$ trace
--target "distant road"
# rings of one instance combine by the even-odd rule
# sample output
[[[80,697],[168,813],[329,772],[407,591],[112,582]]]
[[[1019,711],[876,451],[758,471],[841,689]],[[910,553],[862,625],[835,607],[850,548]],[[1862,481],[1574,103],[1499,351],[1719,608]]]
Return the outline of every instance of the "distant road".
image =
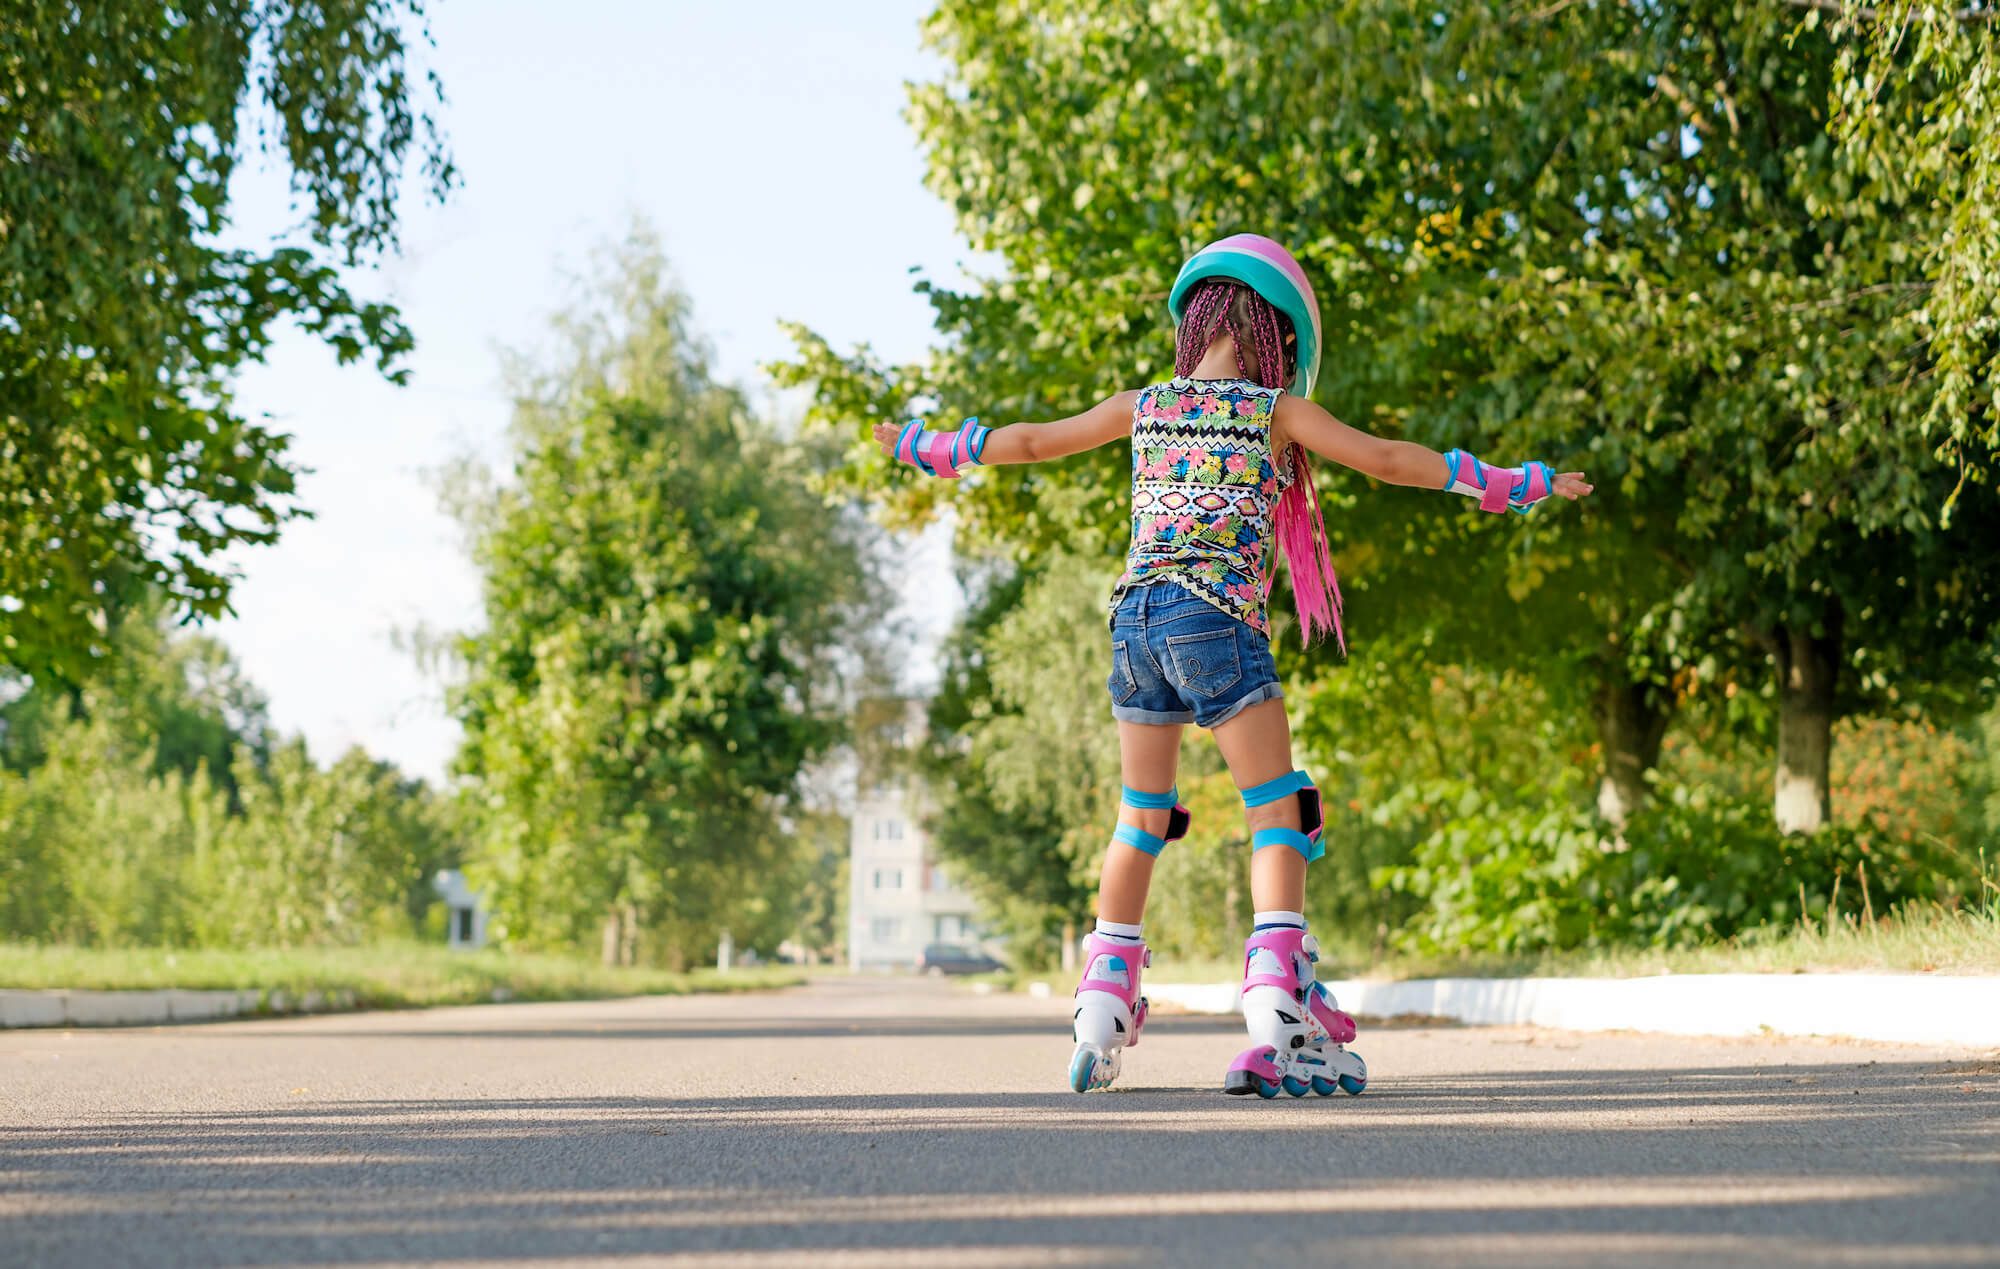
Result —
[[[45,1266],[654,1263],[736,1266],[1181,1264],[1241,1267],[1319,1263],[2000,1264],[2000,1060],[1959,1053],[1806,1041],[1708,1041],[1534,1031],[1364,1027],[1359,1043],[1374,1081],[1360,1099],[1229,1099],[1215,1089],[1242,1036],[1232,1019],[1158,1017],[1128,1059],[1120,1090],[1078,1098],[1064,1089],[1067,1001],[973,996],[936,982],[842,979],[779,995],[507,1006],[126,1031],[0,1033],[0,1264]]]

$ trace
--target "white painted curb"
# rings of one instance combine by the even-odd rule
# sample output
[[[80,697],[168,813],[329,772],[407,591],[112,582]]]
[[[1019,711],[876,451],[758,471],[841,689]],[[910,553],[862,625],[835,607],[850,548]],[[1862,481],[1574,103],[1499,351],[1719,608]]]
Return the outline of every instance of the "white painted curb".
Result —
[[[2000,977],[1832,973],[1793,975],[1671,975],[1624,979],[1435,979],[1395,982],[1330,979],[1325,985],[1347,1012],[1376,1017],[1423,1015],[1479,1024],[1528,1025],[1583,1031],[1628,1030],[1683,1035],[1737,1036],[1771,1033],[1798,1036],[1830,1036],[1907,1043],[2000,1047]],[[1145,984],[1148,998],[1201,1013],[1227,1014],[1237,1009],[1235,984]]]
[[[265,993],[257,990],[223,990],[89,991],[0,989],[0,1029],[37,1027],[146,1025],[227,1018],[257,1012],[265,1003]]]

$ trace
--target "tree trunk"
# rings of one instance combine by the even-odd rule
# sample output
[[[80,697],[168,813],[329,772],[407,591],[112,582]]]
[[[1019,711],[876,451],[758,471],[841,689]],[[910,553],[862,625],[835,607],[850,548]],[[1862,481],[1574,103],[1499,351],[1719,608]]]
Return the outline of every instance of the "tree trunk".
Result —
[[[1648,796],[1646,774],[1656,766],[1672,710],[1659,702],[1649,685],[1619,677],[1603,680],[1593,693],[1592,705],[1605,760],[1597,803],[1601,816],[1613,826],[1622,827]]]
[[[639,933],[639,920],[636,906],[629,901],[621,905],[621,919],[622,927],[620,945],[620,964],[628,967],[636,965]]]
[[[608,967],[618,966],[621,947],[620,913],[615,906],[605,914],[601,934],[601,959],[603,964]]]
[[[1827,824],[1831,813],[1829,765],[1836,690],[1842,658],[1842,641],[1837,620],[1819,635],[1804,627],[1779,627],[1773,641],[1777,661],[1779,697],[1778,742],[1774,806],[1775,818],[1782,834],[1813,833]]]

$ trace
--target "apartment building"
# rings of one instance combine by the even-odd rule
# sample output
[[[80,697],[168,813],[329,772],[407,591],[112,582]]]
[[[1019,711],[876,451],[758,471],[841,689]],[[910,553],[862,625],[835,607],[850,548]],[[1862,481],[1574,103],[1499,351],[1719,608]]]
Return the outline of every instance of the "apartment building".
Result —
[[[938,943],[972,945],[979,939],[972,898],[954,884],[948,872],[932,857],[920,823],[921,792],[910,780],[901,776],[882,781],[865,781],[857,793],[851,824],[848,955],[851,969],[915,967],[925,946]]]

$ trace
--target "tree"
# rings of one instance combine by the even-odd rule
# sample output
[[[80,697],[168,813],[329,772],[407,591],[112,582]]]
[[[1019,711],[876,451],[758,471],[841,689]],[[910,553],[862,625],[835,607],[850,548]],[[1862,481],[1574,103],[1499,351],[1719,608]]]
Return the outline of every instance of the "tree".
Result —
[[[1906,281],[1929,338],[1911,353],[1936,388],[1927,394],[1926,433],[1967,481],[1993,480],[1992,455],[2000,449],[2000,417],[1993,390],[2000,373],[2000,149],[1991,121],[2000,110],[2000,12],[1989,3],[1941,3],[1937,0],[1816,1],[1807,23],[1828,28],[1839,51],[1832,120],[1844,167],[1855,183],[1898,208],[1918,210],[1936,230],[1913,242]]]
[[[1435,498],[1389,515],[1335,519],[1342,562],[1364,566],[1353,594],[1441,637],[1437,651],[1579,678],[1596,717],[1607,764],[1599,800],[1616,819],[1638,802],[1681,685],[1774,666],[1781,778],[1787,828],[1824,821],[1828,729],[1836,713],[1884,695],[1883,667],[1920,664],[1929,679],[1972,665],[1996,614],[1995,566],[1976,529],[1944,519],[1956,473],[1932,463],[1924,423],[1941,399],[1923,301],[1935,288],[1907,267],[1911,242],[1948,242],[1950,218],[1871,181],[1829,135],[1842,55],[1811,11],[1772,0],[1625,6],[1412,5],[1403,0],[1355,0],[1331,7],[1078,5],[1050,21],[1024,7],[944,3],[926,28],[948,71],[912,96],[935,190],[954,204],[971,245],[1000,255],[1004,272],[961,295],[932,290],[943,347],[927,364],[886,368],[803,335],[794,374],[823,383],[822,418],[893,415],[912,399],[979,400],[1033,418],[1124,386],[1106,373],[1167,360],[1158,297],[1185,252],[1224,231],[1252,227],[1292,243],[1326,299],[1328,355],[1320,398],[1379,431],[1510,455],[1573,455],[1601,485],[1590,511],[1501,528]],[[965,524],[1026,554],[1117,537],[1123,468],[1097,454],[1051,470],[981,473],[961,500]],[[1469,562],[1466,547],[1502,530],[1512,535],[1498,568]],[[918,487],[903,501],[921,515],[937,490]]]
[[[210,617],[226,612],[232,578],[223,557],[234,545],[268,543],[298,510],[287,436],[241,414],[229,396],[234,372],[264,355],[281,320],[294,320],[329,344],[344,363],[370,355],[392,380],[412,341],[392,306],[356,299],[337,268],[376,260],[397,247],[396,197],[413,146],[422,157],[429,192],[442,199],[456,177],[422,97],[442,101],[434,75],[420,91],[410,60],[411,43],[426,40],[421,0],[333,0],[304,6],[273,0],[91,3],[24,0],[0,26],[0,314],[0,613],[0,665],[75,679],[85,677],[134,591],[158,587],[178,610]],[[304,222],[269,251],[224,247],[231,181],[255,145],[287,171]]]
[[[941,346],[927,363],[885,368],[799,332],[801,356],[787,373],[818,385],[818,418],[841,425],[896,415],[914,400],[973,401],[995,417],[1039,417],[1080,407],[1171,362],[1163,293],[1180,261],[1204,240],[1249,227],[1289,242],[1320,285],[1328,345],[1319,398],[1373,431],[1492,452],[1502,431],[1457,398],[1480,370],[1479,352],[1436,332],[1497,267],[1504,225],[1498,206],[1537,177],[1522,140],[1441,106],[1434,65],[1449,61],[1449,41],[1411,5],[1357,2],[1307,13],[1254,6],[1078,6],[1049,22],[1024,7],[946,3],[925,28],[949,68],[943,81],[913,89],[912,120],[929,151],[931,187],[955,206],[971,245],[1002,257],[1003,273],[960,294],[931,287]],[[1404,622],[1423,626],[1431,652],[1589,672],[1608,683],[1603,720],[1612,769],[1629,799],[1656,753],[1666,675],[1625,646],[1657,569],[1631,566],[1647,548],[1641,533],[1606,534],[1600,512],[1586,544],[1541,529],[1512,539],[1500,564],[1463,560],[1498,543],[1462,505],[1402,490],[1356,498],[1357,477],[1330,476],[1329,515],[1362,641]],[[1113,552],[1124,537],[1125,458],[1113,448],[1054,467],[988,472],[954,492],[964,541],[990,542],[1019,559],[1058,549]],[[1494,184],[1487,207],[1468,212],[1448,197],[1476,167]],[[906,516],[926,515],[939,491],[906,481],[896,500]],[[857,449],[861,478],[883,482],[880,459]],[[1538,54],[1558,66],[1573,49],[1557,42]],[[1527,135],[1570,127],[1573,109]]]
[[[754,422],[740,392],[711,378],[709,349],[691,331],[687,299],[669,280],[655,240],[643,229],[601,263],[592,298],[554,323],[562,351],[542,366],[515,365],[512,479],[496,487],[462,486],[458,499],[484,579],[486,627],[458,644],[466,675],[452,696],[466,733],[459,759],[477,822],[476,868],[489,880],[507,937],[538,944],[582,944],[600,932],[608,959],[686,961],[733,921],[762,925],[772,908],[761,887],[794,848],[778,822],[804,764],[840,737],[847,648],[862,646],[877,596],[855,515],[810,493],[809,456]]]
[[[1773,23],[1786,6],[1713,2],[1635,9],[1620,32],[1577,12],[1550,18],[1582,40],[1604,38],[1593,59],[1611,69],[1593,99],[1589,135],[1555,144],[1531,203],[1510,208],[1509,266],[1446,333],[1484,350],[1492,363],[1472,401],[1489,418],[1515,411],[1514,432],[1535,443],[1612,452],[1626,491],[1645,484],[1673,489],[1665,554],[1672,590],[1642,610],[1638,626],[1681,660],[1776,668],[1776,820],[1785,831],[1811,831],[1829,822],[1831,726],[1840,713],[1911,695],[1944,696],[1991,675],[1990,636],[2000,612],[2000,559],[1973,546],[2000,526],[1996,495],[1932,460],[1925,424],[1941,398],[1925,298],[1934,288],[1914,268],[1910,244],[1949,241],[1948,216],[1865,178],[1830,140],[1842,55],[1814,12]],[[1510,102],[1509,79],[1482,58],[1469,67],[1469,103]],[[1520,101],[1556,119],[1581,72],[1546,78]],[[1505,35],[1468,26],[1467,47],[1505,47]]]

